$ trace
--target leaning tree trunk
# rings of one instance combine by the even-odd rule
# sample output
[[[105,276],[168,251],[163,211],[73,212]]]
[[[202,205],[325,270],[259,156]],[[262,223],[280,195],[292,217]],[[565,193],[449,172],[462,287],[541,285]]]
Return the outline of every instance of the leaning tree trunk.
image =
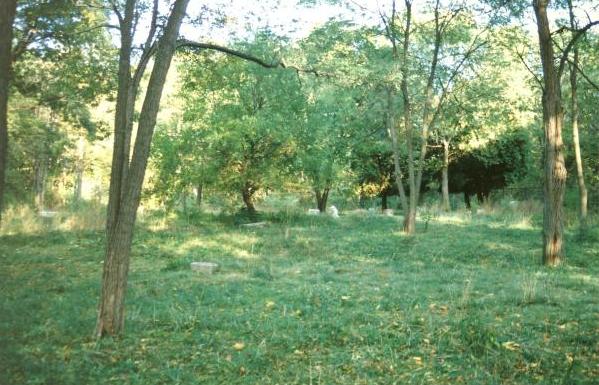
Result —
[[[564,258],[563,246],[564,241],[563,226],[564,212],[563,207],[564,193],[567,173],[564,160],[562,134],[563,116],[559,75],[554,63],[555,58],[547,13],[548,0],[534,0],[533,4],[537,22],[541,58],[543,70],[544,89],[543,94],[543,118],[545,138],[544,161],[544,209],[543,232],[543,263],[552,266],[558,265]]]
[[[114,140],[111,167],[111,175],[109,189],[109,198],[107,208],[106,228],[107,244],[109,242],[118,218],[125,183],[124,174],[129,165],[126,140],[129,121],[130,111],[134,109],[131,91],[131,59],[133,35],[133,22],[135,10],[135,0],[126,0],[124,16],[120,22],[120,45],[118,75],[118,84],[114,125]]]
[[[1,223],[3,207],[5,186],[5,178],[7,166],[8,136],[8,109],[9,85],[11,74],[12,52],[12,28],[16,10],[16,0],[2,0],[0,7],[0,223]]]
[[[314,188],[316,200],[318,210],[322,213],[326,212],[327,203],[330,189],[329,187],[322,188],[322,192],[319,188]]]
[[[451,209],[449,197],[448,167],[449,165],[449,140],[443,140],[443,155],[442,178],[442,207],[444,211],[449,212]]]
[[[141,197],[141,191],[148,160],[152,138],[165,81],[176,46],[176,40],[189,0],[177,0],[174,4],[162,37],[159,40],[154,63],[140,115],[134,150],[128,172],[128,176],[122,192],[117,191],[122,197],[111,231],[107,236],[107,242],[102,283],[102,290],[96,328],[96,336],[101,337],[107,335],[117,335],[123,333],[125,316],[124,301],[126,292],[131,246],[137,210]],[[121,178],[121,173],[111,176],[111,180],[115,178]]]
[[[579,59],[579,51],[577,46],[573,47],[573,56],[572,65],[570,69],[571,101],[571,116],[573,140],[573,144],[576,163],[577,179],[579,190],[579,215],[581,227],[584,228],[586,224],[587,213],[588,211],[587,206],[588,196],[584,176],[582,159],[580,145],[578,121],[579,113],[577,97],[577,70]],[[575,18],[572,5],[572,0],[568,0],[569,11],[570,15],[570,25],[573,31],[576,27]]]

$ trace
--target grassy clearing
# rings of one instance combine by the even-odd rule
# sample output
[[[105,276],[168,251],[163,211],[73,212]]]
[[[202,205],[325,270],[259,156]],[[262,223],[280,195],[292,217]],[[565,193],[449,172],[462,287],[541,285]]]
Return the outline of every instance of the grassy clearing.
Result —
[[[243,218],[200,214],[185,218],[146,217],[134,242],[128,299],[127,335],[121,339],[92,340],[102,264],[103,234],[98,230],[76,230],[3,235],[0,240],[0,384],[395,384],[596,384],[599,377],[599,242],[592,232],[582,239],[574,232],[568,233],[568,263],[556,270],[539,267],[541,234],[533,219],[497,213],[478,215],[464,213],[428,218],[428,230],[408,238],[399,232],[401,218],[349,214],[336,219],[298,215],[268,215],[269,227],[248,229],[238,226]],[[189,271],[188,264],[195,260],[215,261],[222,265],[220,273],[209,276]]]

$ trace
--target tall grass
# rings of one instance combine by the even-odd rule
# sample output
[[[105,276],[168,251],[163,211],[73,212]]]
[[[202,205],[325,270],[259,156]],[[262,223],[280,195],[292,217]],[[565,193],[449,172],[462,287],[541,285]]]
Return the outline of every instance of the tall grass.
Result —
[[[18,205],[9,207],[3,214],[2,223],[0,227],[0,235],[33,234],[43,234],[53,231],[91,231],[100,230],[104,227],[106,211],[105,206],[92,202],[81,202],[77,205],[65,206],[57,209],[57,211],[47,211],[42,213],[28,205]]]

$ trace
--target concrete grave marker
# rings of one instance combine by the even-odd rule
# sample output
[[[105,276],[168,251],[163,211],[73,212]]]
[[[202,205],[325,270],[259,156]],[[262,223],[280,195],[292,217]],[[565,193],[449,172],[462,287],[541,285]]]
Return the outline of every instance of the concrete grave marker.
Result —
[[[191,262],[190,266],[192,271],[197,271],[209,274],[211,274],[219,270],[219,265],[215,263],[209,262]]]

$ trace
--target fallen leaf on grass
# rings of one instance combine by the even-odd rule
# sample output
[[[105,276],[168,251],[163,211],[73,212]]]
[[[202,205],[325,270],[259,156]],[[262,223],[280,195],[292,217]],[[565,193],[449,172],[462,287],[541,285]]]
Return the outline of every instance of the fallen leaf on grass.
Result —
[[[235,350],[240,351],[244,349],[245,348],[245,344],[242,342],[238,342],[234,344],[233,347]]]
[[[520,346],[518,343],[512,341],[508,341],[503,343],[502,344],[502,345],[505,349],[513,351],[519,350]]]
[[[574,361],[574,357],[572,353],[566,353],[566,359],[569,364],[572,364]]]

